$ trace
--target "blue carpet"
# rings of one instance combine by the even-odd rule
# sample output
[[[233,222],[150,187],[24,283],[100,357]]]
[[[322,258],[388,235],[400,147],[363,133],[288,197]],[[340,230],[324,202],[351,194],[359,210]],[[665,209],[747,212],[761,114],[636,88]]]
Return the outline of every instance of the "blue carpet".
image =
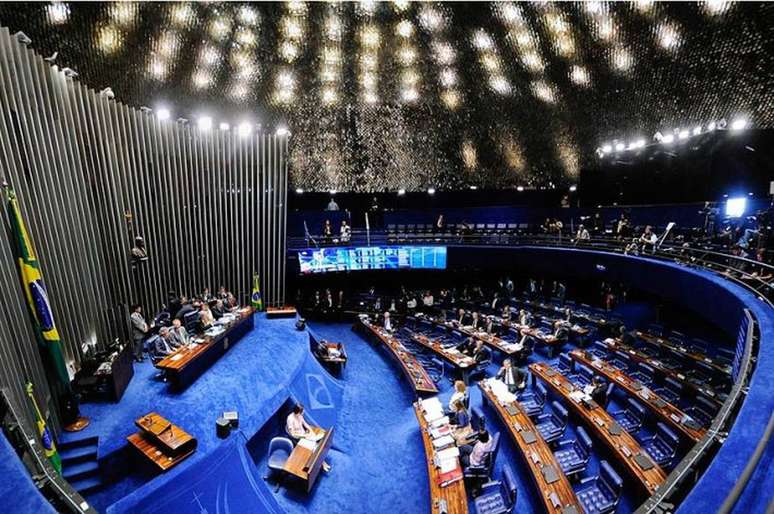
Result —
[[[112,483],[100,491],[87,495],[87,500],[103,513],[108,506],[148,483],[171,480],[186,469],[194,466],[223,441],[217,438],[215,431],[215,421],[225,410],[237,410],[240,415],[240,430],[249,435],[255,433],[274,412],[275,408],[285,400],[288,380],[304,361],[308,349],[307,333],[294,330],[295,319],[266,320],[263,314],[257,316],[255,329],[240,340],[208,370],[186,389],[179,393],[170,389],[170,385],[155,379],[156,371],[150,363],[135,364],[135,375],[120,403],[86,403],[81,406],[82,413],[92,419],[91,425],[74,437],[98,436],[100,442],[98,451],[103,471],[112,477]],[[151,411],[156,411],[198,438],[198,449],[193,455],[161,476],[138,461],[126,445],[126,437],[137,431],[133,420]]]

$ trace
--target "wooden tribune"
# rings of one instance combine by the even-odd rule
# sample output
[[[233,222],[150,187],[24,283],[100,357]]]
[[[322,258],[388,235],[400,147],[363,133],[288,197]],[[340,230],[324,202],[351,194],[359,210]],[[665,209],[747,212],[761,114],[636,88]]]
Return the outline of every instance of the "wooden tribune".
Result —
[[[617,458],[617,460],[648,495],[652,495],[666,479],[666,473],[642,449],[637,441],[621,427],[604,408],[595,404],[589,405],[570,396],[573,392],[578,390],[567,377],[545,363],[535,363],[528,366],[534,375],[544,381],[549,388],[564,399],[564,404],[569,406],[582,420],[589,430],[597,436]],[[644,469],[638,461],[648,464],[648,469]]]
[[[297,312],[296,308],[292,306],[283,306],[281,307],[267,307],[266,311],[266,315],[268,319],[279,318],[292,318],[296,316]]]
[[[307,493],[310,492],[321,470],[326,455],[332,443],[334,427],[332,427],[328,430],[318,429],[325,433],[324,437],[318,441],[314,450],[304,447],[301,443],[297,443],[285,464],[284,469],[289,475],[297,479],[304,485],[304,489]]]
[[[434,465],[434,451],[432,441],[428,429],[428,424],[425,419],[420,406],[415,402],[413,405],[418,422],[425,452],[430,489],[431,509],[431,514],[441,514],[441,502],[445,502],[446,508],[443,512],[446,514],[466,514],[468,510],[467,497],[465,489],[464,480],[458,480],[449,484],[444,487],[440,486],[439,480],[440,470]]]
[[[502,422],[507,428],[512,439],[526,462],[546,511],[550,513],[562,513],[574,508],[577,513],[584,512],[568,479],[563,472],[551,449],[542,437],[535,426],[518,401],[514,401],[509,407],[517,412],[512,414],[502,405],[486,383],[482,381],[478,383],[483,396],[497,413]],[[557,478],[549,484],[542,470],[552,468]],[[535,439],[528,443],[524,436],[530,433]]]
[[[607,379],[622,388],[631,396],[643,403],[663,421],[685,437],[695,442],[701,439],[707,431],[698,425],[694,428],[684,425],[683,420],[686,416],[679,408],[664,400],[647,387],[641,384],[607,362],[596,358],[581,350],[573,350],[569,353],[573,359],[604,375]]]
[[[254,307],[245,307],[237,311],[239,317],[227,325],[224,331],[216,336],[204,336],[204,341],[199,343],[191,343],[180,348],[155,364],[157,368],[164,370],[168,378],[177,386],[182,386],[191,382],[223,354],[234,343],[254,327]]]
[[[360,323],[364,330],[389,350],[399,365],[416,394],[437,394],[438,390],[435,384],[414,354],[405,349],[399,340],[379,327],[365,319],[361,318]]]
[[[175,466],[194,452],[197,446],[197,440],[193,437],[155,412],[152,412],[135,420],[135,424],[139,427],[140,431],[127,437],[128,442],[138,450],[153,463],[163,471],[167,470]]]

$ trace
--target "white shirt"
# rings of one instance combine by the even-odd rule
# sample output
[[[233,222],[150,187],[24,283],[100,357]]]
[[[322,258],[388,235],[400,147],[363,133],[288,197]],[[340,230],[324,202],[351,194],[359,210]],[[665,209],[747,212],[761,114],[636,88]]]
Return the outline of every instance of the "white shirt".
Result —
[[[483,443],[480,441],[476,442],[470,455],[469,461],[471,466],[481,466],[483,463],[485,455],[489,452],[492,439],[490,439],[487,443]]]
[[[464,404],[465,395],[463,392],[455,391],[451,397],[448,404],[449,410],[455,411],[453,406],[456,401],[462,401]]]
[[[389,318],[385,318],[384,321],[384,329],[388,331],[392,331],[391,323],[391,319]]]
[[[434,300],[433,296],[432,295],[428,295],[424,297],[423,296],[423,301],[424,305],[429,307],[432,306],[433,306]]]
[[[286,430],[292,437],[300,438],[304,436],[307,432],[311,431],[311,428],[305,420],[302,413],[300,414],[291,413],[287,418],[286,425]]]

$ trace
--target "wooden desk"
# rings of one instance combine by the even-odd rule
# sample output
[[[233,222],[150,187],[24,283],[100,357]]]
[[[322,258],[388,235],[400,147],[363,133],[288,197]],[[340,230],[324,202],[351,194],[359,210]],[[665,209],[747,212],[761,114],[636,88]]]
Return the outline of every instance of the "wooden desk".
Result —
[[[297,309],[293,306],[284,306],[280,307],[267,307],[266,312],[266,317],[270,319],[277,318],[294,318],[297,314]]]
[[[361,318],[360,322],[354,326],[363,328],[361,329],[372,339],[384,345],[390,352],[396,361],[400,366],[404,375],[412,386],[413,389],[416,394],[437,394],[438,390],[435,384],[425,369],[418,361],[415,355],[406,349],[399,340],[379,327],[373,324],[369,321]]]
[[[204,371],[210,367],[232,344],[237,342],[241,337],[253,329],[254,325],[254,308],[246,307],[235,312],[239,315],[236,319],[225,326],[225,331],[215,336],[193,336],[204,339],[199,343],[191,343],[178,349],[155,364],[157,368],[164,370],[167,376],[175,386],[182,387],[191,383]]]
[[[568,479],[563,472],[551,449],[544,440],[531,420],[523,410],[518,401],[512,403],[511,408],[516,410],[516,414],[510,414],[505,406],[501,405],[497,398],[485,382],[481,380],[478,384],[484,398],[497,413],[499,418],[506,427],[512,439],[530,470],[534,483],[547,513],[561,513],[565,507],[574,507],[578,514],[582,513],[583,509],[576,496]],[[541,470],[546,466],[554,467],[558,480],[548,484]],[[531,432],[536,437],[532,443],[527,443],[523,437],[525,432]],[[534,462],[532,458],[533,454],[537,456],[538,462]]]
[[[434,460],[434,451],[431,438],[428,432],[428,425],[424,418],[423,412],[418,404],[413,405],[418,422],[425,452],[430,491],[431,511],[432,514],[441,514],[439,502],[443,499],[447,505],[446,514],[467,514],[468,510],[467,496],[465,489],[464,480],[459,480],[444,487],[440,487],[438,478],[439,474],[439,469],[435,467]]]
[[[634,348],[624,344],[618,339],[607,339],[601,342],[611,351],[618,351],[625,354],[634,362],[646,364],[654,368],[658,372],[665,376],[673,379],[680,383],[695,395],[700,393],[704,396],[718,407],[722,405],[723,401],[720,394],[713,388],[708,386],[700,385],[690,380],[685,374],[664,365],[662,361],[655,357],[651,357],[640,351]]]
[[[539,378],[556,394],[564,399],[563,405],[570,407],[582,420],[589,430],[601,440],[616,457],[616,462],[623,466],[644,492],[650,497],[666,479],[666,473],[642,449],[637,441],[621,427],[617,435],[610,434],[608,428],[612,426],[618,426],[610,414],[600,406],[587,407],[583,402],[574,400],[569,394],[578,389],[565,376],[545,363],[534,363],[528,367],[535,377]],[[635,460],[636,455],[641,455],[651,463],[652,467],[647,470],[642,469]]]
[[[153,412],[135,420],[135,424],[139,427],[141,431],[126,437],[129,442],[159,468],[164,471],[173,467],[193,453],[198,445],[196,439],[155,412]]]
[[[582,350],[572,350],[569,355],[574,359],[606,377],[610,381],[623,389],[631,396],[641,403],[645,405],[664,422],[686,438],[696,442],[700,440],[707,431],[702,427],[691,428],[681,422],[686,415],[677,407],[661,398],[649,388],[630,377],[604,360],[598,359]]]
[[[449,348],[445,348],[438,340],[434,340],[424,335],[418,334],[413,334],[412,339],[419,344],[435,353],[442,358],[454,366],[464,371],[475,367],[475,360],[459,351],[455,347]]]
[[[297,443],[294,448],[284,467],[284,471],[289,475],[302,483],[305,491],[310,492],[321,470],[326,455],[332,443],[334,427],[327,430],[319,429],[326,433],[323,438],[318,441],[314,450],[306,448]]]
[[[643,340],[657,346],[671,351],[675,354],[697,362],[702,362],[707,365],[724,378],[729,379],[732,371],[731,366],[718,362],[703,354],[689,351],[687,348],[680,346],[666,339],[637,330],[636,335]]]
[[[465,335],[481,341],[491,348],[510,356],[521,352],[521,350],[514,347],[509,343],[494,335],[471,327],[461,325],[456,319],[445,323],[438,323],[442,326],[453,328]]]

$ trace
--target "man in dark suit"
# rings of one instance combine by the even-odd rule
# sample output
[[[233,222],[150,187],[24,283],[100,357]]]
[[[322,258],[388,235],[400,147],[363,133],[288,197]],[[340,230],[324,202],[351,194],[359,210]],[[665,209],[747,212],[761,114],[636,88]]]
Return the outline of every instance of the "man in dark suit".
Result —
[[[510,359],[506,358],[503,362],[503,365],[497,373],[496,378],[506,384],[510,393],[514,394],[525,389],[526,388],[527,374],[517,367],[513,366]]]
[[[130,317],[132,328],[132,336],[134,348],[134,357],[137,362],[141,362],[143,359],[143,342],[146,336],[149,335],[149,327],[142,314],[142,310],[141,305],[137,304],[132,307],[132,313]]]
[[[475,343],[472,337],[468,337],[468,338],[458,345],[457,349],[465,355],[472,356],[475,350]]]
[[[184,321],[186,315],[196,310],[191,304],[185,296],[182,296],[180,300],[181,300],[181,306],[176,315],[174,319],[178,319]]]
[[[476,342],[474,350],[471,356],[475,361],[477,365],[490,359],[491,355],[489,351],[484,345],[483,341],[478,341]]]
[[[554,330],[553,339],[559,344],[566,343],[569,338],[569,329],[566,323],[560,320],[559,320],[554,323]]]
[[[635,331],[627,331],[625,326],[623,324],[620,328],[620,339],[622,344],[630,347],[634,347],[636,342],[636,335]]]
[[[591,384],[585,388],[585,392],[590,395],[593,401],[602,407],[606,407],[608,401],[607,394],[607,388],[600,376],[596,375],[592,379]]]
[[[173,341],[171,336],[167,327],[162,327],[159,332],[158,336],[153,338],[153,346],[152,350],[155,357],[162,358],[173,353],[175,349],[173,345]]]

